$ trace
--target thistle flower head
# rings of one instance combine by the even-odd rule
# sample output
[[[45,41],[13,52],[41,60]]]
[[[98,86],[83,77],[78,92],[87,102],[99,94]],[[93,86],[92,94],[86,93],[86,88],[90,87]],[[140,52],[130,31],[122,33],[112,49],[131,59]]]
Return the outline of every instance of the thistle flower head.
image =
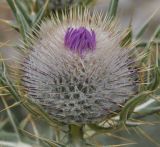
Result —
[[[40,106],[52,117],[62,122],[69,123],[93,123],[105,119],[115,112],[120,110],[122,105],[132,96],[137,92],[137,88],[136,79],[138,75],[137,71],[133,68],[135,64],[135,59],[132,55],[132,49],[127,49],[120,47],[119,42],[120,38],[116,30],[117,29],[111,29],[111,25],[107,25],[107,18],[95,12],[91,15],[88,10],[74,9],[76,10],[70,10],[70,12],[62,15],[62,19],[60,20],[59,16],[43,22],[38,31],[36,39],[31,38],[32,42],[27,49],[29,51],[24,54],[24,61],[22,65],[23,74],[22,75],[23,84],[29,99]]]

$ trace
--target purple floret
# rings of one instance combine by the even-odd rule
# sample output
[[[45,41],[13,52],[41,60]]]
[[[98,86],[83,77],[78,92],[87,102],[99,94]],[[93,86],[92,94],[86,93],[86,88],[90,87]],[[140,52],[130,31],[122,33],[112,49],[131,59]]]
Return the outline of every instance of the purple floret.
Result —
[[[92,30],[90,31],[85,28],[85,27],[82,27],[78,28],[68,28],[65,35],[64,39],[64,43],[66,47],[70,49],[72,52],[77,53],[81,55],[84,55],[86,52],[95,50],[96,46],[96,36],[94,31]]]

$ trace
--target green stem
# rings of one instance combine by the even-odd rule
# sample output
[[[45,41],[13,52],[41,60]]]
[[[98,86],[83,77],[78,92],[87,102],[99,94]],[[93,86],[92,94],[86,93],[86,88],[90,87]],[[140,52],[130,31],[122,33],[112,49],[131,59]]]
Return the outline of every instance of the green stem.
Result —
[[[69,130],[70,128],[69,132],[70,130],[69,135],[69,140],[70,142],[69,143],[74,147],[83,147],[85,143],[83,137],[83,126],[71,125],[69,125]]]

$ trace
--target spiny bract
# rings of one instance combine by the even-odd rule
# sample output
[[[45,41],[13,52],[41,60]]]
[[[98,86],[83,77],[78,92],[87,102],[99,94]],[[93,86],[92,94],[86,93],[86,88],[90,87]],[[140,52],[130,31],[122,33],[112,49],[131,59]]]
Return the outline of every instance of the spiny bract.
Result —
[[[44,21],[37,31],[35,31],[36,37],[30,37],[31,42],[26,49],[27,50],[24,54],[24,60],[21,67],[22,71],[22,83],[30,100],[42,107],[50,116],[62,122],[69,123],[92,123],[100,121],[108,117],[115,112],[120,110],[122,105],[132,96],[137,93],[138,85],[136,80],[138,76],[138,73],[135,67],[136,60],[132,53],[134,49],[127,49],[120,47],[119,43],[120,41],[120,36],[117,30],[111,27],[112,24],[108,25],[107,16],[103,17],[100,13],[94,12],[90,13],[88,9],[82,9],[79,8],[70,10],[70,12],[62,12],[61,18],[57,15],[51,19]]]

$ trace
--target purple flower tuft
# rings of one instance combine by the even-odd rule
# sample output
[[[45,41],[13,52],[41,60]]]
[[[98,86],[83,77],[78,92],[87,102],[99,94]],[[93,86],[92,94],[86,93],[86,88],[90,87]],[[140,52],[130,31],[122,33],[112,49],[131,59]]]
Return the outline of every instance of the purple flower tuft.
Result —
[[[96,46],[96,36],[94,31],[92,30],[90,31],[85,28],[86,27],[81,27],[79,28],[68,28],[65,35],[64,39],[64,43],[66,47],[70,49],[72,52],[77,53],[81,55],[85,55],[83,54],[87,52],[87,51],[91,51],[95,50]]]

